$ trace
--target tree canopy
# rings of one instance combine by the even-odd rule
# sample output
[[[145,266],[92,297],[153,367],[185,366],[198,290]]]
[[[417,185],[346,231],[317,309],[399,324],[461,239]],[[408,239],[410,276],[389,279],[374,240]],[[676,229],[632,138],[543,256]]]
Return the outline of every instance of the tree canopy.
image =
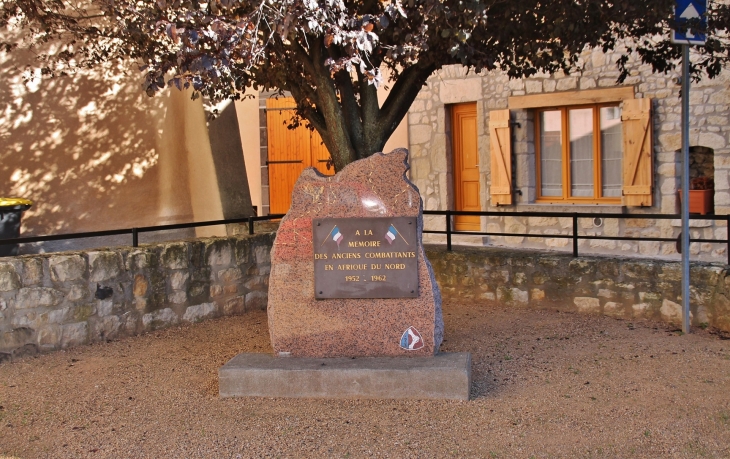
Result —
[[[618,62],[622,80],[629,74],[629,55],[634,54],[660,72],[671,71],[680,55],[679,47],[668,43],[674,0],[201,0],[0,0],[0,26],[10,29],[0,47],[7,52],[20,46],[44,50],[53,45],[54,52],[38,53],[43,74],[54,75],[116,59],[136,59],[145,75],[144,89],[152,96],[164,87],[193,88],[194,96],[203,95],[213,100],[240,97],[246,88],[287,91],[297,100],[297,115],[320,133],[338,170],[353,161],[380,152],[430,75],[445,65],[460,64],[476,71],[500,69],[515,79],[541,72],[574,71],[580,53],[587,47],[611,50],[622,44],[626,48]],[[708,2],[707,43],[691,66],[695,75],[716,76],[728,61],[730,8],[726,2]],[[377,86],[384,84],[391,89],[382,106],[377,100]],[[700,23],[690,23],[689,28],[698,29]]]

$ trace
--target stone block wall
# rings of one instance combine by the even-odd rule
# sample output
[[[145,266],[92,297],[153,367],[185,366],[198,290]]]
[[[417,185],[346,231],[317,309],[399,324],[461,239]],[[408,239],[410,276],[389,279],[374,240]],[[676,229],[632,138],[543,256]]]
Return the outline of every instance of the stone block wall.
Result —
[[[275,233],[223,238],[209,238],[144,246],[137,248],[125,247],[16,257],[0,258],[0,361],[23,355],[136,334],[181,323],[191,323],[214,317],[243,313],[247,310],[266,308],[268,294],[269,254]]]
[[[548,308],[581,313],[601,314],[627,320],[648,319],[682,325],[681,293],[681,267],[679,262],[611,257],[573,257],[569,255],[477,247],[460,247],[448,253],[442,246],[427,246],[427,255],[432,264],[444,299],[459,300],[471,300],[523,308]],[[693,263],[691,269],[691,319],[693,326],[708,326],[730,332],[730,275],[727,266],[708,263]]]
[[[128,247],[4,258],[0,259],[0,362],[29,354],[133,335],[174,325],[266,308],[268,300],[269,255],[275,233],[223,238],[208,238],[132,248]],[[527,308],[550,308],[576,312],[602,314],[627,320],[648,319],[681,324],[681,272],[679,262],[613,257],[578,257],[555,253],[479,247],[459,247],[448,253],[443,246],[430,245],[426,248],[444,299],[475,301]],[[730,331],[730,277],[727,266],[708,263],[693,263],[691,273],[692,324]]]
[[[653,74],[650,67],[632,60],[630,76],[620,85],[633,87],[635,98],[651,98],[654,142],[654,207],[643,208],[606,205],[542,204],[536,201],[535,129],[533,109],[511,109],[511,120],[520,123],[512,128],[514,205],[505,208],[492,206],[489,199],[490,165],[489,113],[493,110],[509,108],[508,97],[617,87],[617,54],[588,49],[583,53],[575,73],[539,74],[529,78],[510,80],[506,74],[498,71],[475,74],[460,66],[444,67],[430,78],[409,110],[410,159],[411,163],[410,178],[420,190],[426,210],[454,209],[451,133],[449,105],[476,101],[477,111],[477,139],[480,174],[480,203],[483,210],[575,212],[616,213],[659,213],[672,214],[678,212],[677,193],[680,186],[681,111],[677,73]],[[701,158],[712,163],[696,167],[713,173],[715,185],[715,214],[730,214],[730,96],[730,72],[723,72],[719,77],[692,83],[690,94],[690,146],[712,153],[712,158]],[[679,258],[672,242],[585,241],[581,250],[596,253]],[[589,221],[581,223],[586,235],[638,235],[675,238],[679,236],[679,225],[669,220],[658,220],[653,222],[632,224],[607,221],[604,227],[595,227]],[[551,234],[569,234],[571,230],[555,219],[496,217],[482,219],[482,231]],[[724,244],[695,243],[690,249],[695,258],[706,261],[723,261],[728,257]],[[727,234],[727,224],[708,220],[695,226],[694,237],[724,239]],[[525,239],[498,237],[468,238],[471,243],[500,246],[517,246]],[[568,244],[566,239],[532,239],[527,246],[544,249],[561,250]],[[425,216],[425,229],[444,230],[443,217]],[[424,240],[435,242],[444,238],[428,235]]]

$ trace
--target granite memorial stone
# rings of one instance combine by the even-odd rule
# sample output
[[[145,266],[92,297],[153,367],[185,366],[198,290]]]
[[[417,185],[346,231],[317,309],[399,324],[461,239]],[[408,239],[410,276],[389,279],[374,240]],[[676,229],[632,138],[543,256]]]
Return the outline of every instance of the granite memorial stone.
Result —
[[[422,356],[437,354],[443,335],[441,299],[431,266],[425,256],[421,239],[422,223],[421,199],[417,189],[406,177],[408,151],[400,149],[387,154],[379,153],[349,165],[333,177],[324,177],[313,169],[304,170],[293,189],[291,209],[282,220],[272,249],[268,312],[270,333],[275,355],[305,357]]]
[[[469,353],[438,353],[443,334],[440,292],[422,245],[422,203],[418,190],[406,177],[408,152],[400,148],[388,154],[379,153],[349,165],[333,177],[324,177],[314,169],[306,169],[295,184],[290,210],[281,222],[272,248],[268,300],[268,319],[274,355],[247,353],[237,355],[219,370],[219,392],[221,397],[250,396],[270,397],[468,399],[471,381],[471,362]]]

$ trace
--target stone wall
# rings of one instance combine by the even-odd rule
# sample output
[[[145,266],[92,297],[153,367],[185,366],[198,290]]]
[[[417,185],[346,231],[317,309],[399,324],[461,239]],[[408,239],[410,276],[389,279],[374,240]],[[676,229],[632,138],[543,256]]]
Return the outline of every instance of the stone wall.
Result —
[[[0,361],[23,355],[136,334],[181,323],[190,323],[218,316],[242,313],[249,309],[266,309],[268,293],[269,255],[275,232],[257,235],[222,238],[208,238],[132,248],[128,247],[14,257],[0,258]]]
[[[653,74],[650,67],[633,61],[630,77],[621,85],[632,87],[636,98],[651,98],[654,142],[654,206],[647,208],[625,207],[618,205],[570,205],[542,204],[536,201],[535,128],[532,109],[511,109],[511,120],[520,123],[512,128],[513,184],[517,192],[513,195],[515,206],[492,207],[489,197],[490,175],[489,114],[491,110],[509,108],[508,97],[616,87],[618,72],[615,64],[618,54],[605,54],[599,50],[586,50],[578,63],[579,70],[572,74],[538,75],[524,79],[510,80],[506,74],[497,71],[475,74],[458,65],[443,68],[429,79],[409,111],[411,178],[421,191],[425,210],[454,209],[451,141],[449,105],[476,101],[480,178],[480,201],[482,210],[538,211],[614,213],[674,213],[678,211],[677,192],[679,188],[681,135],[678,74]],[[718,78],[692,84],[690,95],[690,145],[713,151],[712,168],[715,184],[715,214],[730,214],[730,122],[730,72],[723,72]],[[609,222],[601,228],[585,221],[580,229],[588,235],[634,235],[675,238],[679,235],[679,223],[668,220]],[[582,242],[581,252],[679,258],[673,243],[596,240]],[[482,231],[552,234],[569,234],[571,230],[556,219],[496,217],[482,219]],[[721,261],[727,259],[726,248],[723,244],[693,243],[691,251],[696,258],[707,261]],[[725,239],[727,232],[725,222],[714,223],[709,220],[695,225],[693,237]],[[567,239],[535,239],[528,241],[531,247],[569,251]],[[470,238],[470,243],[501,246],[516,246],[525,242],[524,238]],[[443,217],[426,216],[426,229],[443,230]],[[439,236],[426,236],[427,242],[440,240]]]
[[[202,239],[132,248],[128,247],[0,259],[0,362],[29,354],[137,334],[182,323],[193,323],[210,318],[267,308],[270,255],[275,233],[250,236]],[[526,308],[550,308],[576,312],[602,314],[627,320],[648,319],[681,324],[681,274],[679,262],[611,257],[579,257],[541,252],[472,247],[459,247],[448,253],[443,246],[427,246],[426,251],[445,299],[477,301]],[[692,267],[691,297],[693,326],[709,326],[730,332],[730,278],[727,267],[708,263],[695,263]]]
[[[548,308],[574,312],[600,314],[628,320],[649,319],[681,325],[681,266],[678,262],[609,257],[574,257],[567,255],[477,247],[460,247],[448,253],[442,246],[427,246],[427,255],[432,264],[444,299],[459,300],[472,300],[524,308]],[[708,263],[693,263],[691,269],[691,321],[694,326],[709,326],[730,332],[730,277],[727,267]]]

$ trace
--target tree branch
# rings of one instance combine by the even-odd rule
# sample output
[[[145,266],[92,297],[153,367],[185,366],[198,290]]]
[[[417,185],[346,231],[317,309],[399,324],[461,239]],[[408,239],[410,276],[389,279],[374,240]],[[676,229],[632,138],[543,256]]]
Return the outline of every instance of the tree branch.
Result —
[[[301,45],[298,41],[294,41],[292,46],[292,50],[298,58],[298,59],[303,65],[306,71],[310,73],[310,74],[314,74],[315,72],[312,59],[308,52]]]
[[[327,126],[326,132],[321,133],[324,142],[331,154],[337,171],[357,159],[357,153],[353,147],[349,132],[346,126],[340,103],[328,69],[324,64],[324,45],[322,40],[315,40],[312,45],[312,59],[315,72],[313,76],[316,83],[316,91],[318,95],[319,107]]]
[[[434,64],[429,64],[421,66],[417,64],[404,70],[392,88],[380,111],[381,115],[378,121],[378,128],[385,142],[395,130],[407,113],[410,107],[428,78],[437,68]]]
[[[366,77],[358,70],[357,72],[360,96],[360,101],[364,134],[364,145],[368,150],[368,154],[378,151],[383,148],[378,146],[378,141],[376,140],[379,136],[378,131],[378,121],[380,114],[377,89],[374,85],[368,84]]]
[[[363,136],[364,136],[362,119],[362,115],[351,76],[346,70],[341,70],[334,74],[335,84],[339,92],[339,100],[345,120],[345,129],[347,129],[354,149],[358,152],[358,158],[362,158]],[[337,60],[342,56],[339,47],[331,45],[327,50],[332,59]]]
[[[297,109],[300,113],[320,134],[320,136],[324,137],[327,130],[327,125],[324,118],[320,112],[314,107],[308,106],[302,107],[298,105]],[[308,88],[306,85],[298,86],[300,85],[293,85],[289,90],[296,101],[304,100],[310,97],[304,94]]]
[[[360,108],[358,104],[350,75],[346,71],[342,70],[336,73],[334,77],[335,83],[339,91],[340,98],[339,98],[344,118],[345,129],[348,130],[353,147],[358,153],[358,158],[363,157],[361,152],[363,136],[363,129]]]

